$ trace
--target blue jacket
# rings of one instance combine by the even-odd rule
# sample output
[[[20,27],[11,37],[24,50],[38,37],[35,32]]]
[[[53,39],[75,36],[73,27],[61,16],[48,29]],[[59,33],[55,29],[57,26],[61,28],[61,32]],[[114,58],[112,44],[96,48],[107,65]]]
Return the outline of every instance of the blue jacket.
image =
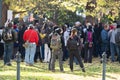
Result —
[[[109,42],[108,31],[107,31],[103,29],[101,32],[102,43],[105,44],[109,44]]]

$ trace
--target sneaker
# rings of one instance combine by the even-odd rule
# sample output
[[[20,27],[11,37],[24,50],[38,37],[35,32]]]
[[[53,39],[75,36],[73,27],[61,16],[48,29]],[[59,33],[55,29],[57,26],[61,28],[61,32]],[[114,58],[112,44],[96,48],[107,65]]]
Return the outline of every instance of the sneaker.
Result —
[[[47,61],[43,61],[43,63],[47,63]]]
[[[59,72],[65,73],[66,72],[62,70],[62,71]]]
[[[12,64],[10,63],[5,64],[8,66],[12,66]]]
[[[73,72],[73,70],[70,71]]]
[[[53,72],[55,72],[55,70],[50,70]]]
[[[24,64],[27,66],[29,66],[29,64],[27,63]]]
[[[29,64],[29,66],[33,66],[33,64]]]
[[[86,69],[82,68],[82,72],[85,72],[85,70]]]

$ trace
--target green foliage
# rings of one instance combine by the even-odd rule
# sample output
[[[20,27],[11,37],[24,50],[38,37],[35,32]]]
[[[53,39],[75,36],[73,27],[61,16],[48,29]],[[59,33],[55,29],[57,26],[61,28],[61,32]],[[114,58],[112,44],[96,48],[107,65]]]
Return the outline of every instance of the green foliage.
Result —
[[[49,18],[54,21],[60,24],[65,21],[70,22],[72,21],[73,22],[79,18],[79,20],[83,21],[81,17],[76,16],[75,10],[76,11],[80,11],[84,10],[86,11],[85,13],[86,15],[90,15],[94,17],[104,18],[105,17],[100,14],[102,14],[108,16],[108,18],[107,19],[111,21],[111,19],[114,20],[118,15],[119,17],[120,9],[120,2],[119,0],[113,1],[115,0],[96,0],[98,1],[94,0],[4,0],[5,3],[9,4],[10,9],[11,9],[15,12],[27,11],[26,12],[26,13],[24,12],[23,16],[29,12],[36,13],[36,12],[40,15],[44,15],[42,14],[46,13],[48,17]],[[86,10],[86,5],[88,1],[92,1],[94,4],[96,1],[96,7],[92,11],[88,10],[90,9]],[[93,4],[90,5],[93,6]]]

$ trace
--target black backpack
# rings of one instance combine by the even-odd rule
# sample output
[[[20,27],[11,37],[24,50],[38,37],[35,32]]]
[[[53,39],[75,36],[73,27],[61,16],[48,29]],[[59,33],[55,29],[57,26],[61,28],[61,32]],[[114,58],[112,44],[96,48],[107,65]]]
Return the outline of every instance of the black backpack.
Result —
[[[115,36],[115,41],[117,45],[120,45],[120,30],[118,30]]]
[[[15,40],[14,39],[14,34],[13,29],[4,29],[2,35],[2,39],[6,42]]]
[[[78,41],[77,40],[73,38],[74,39],[69,38],[67,44],[68,49],[71,50],[77,50],[78,48]]]

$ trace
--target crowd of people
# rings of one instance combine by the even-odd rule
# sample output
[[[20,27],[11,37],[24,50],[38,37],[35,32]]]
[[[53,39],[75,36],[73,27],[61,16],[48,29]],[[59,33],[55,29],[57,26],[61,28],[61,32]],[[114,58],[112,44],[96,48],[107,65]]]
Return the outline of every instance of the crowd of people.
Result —
[[[64,25],[60,26],[56,24],[51,21],[47,21],[42,24],[38,22],[37,22],[33,24],[25,24],[25,22],[19,23],[12,23],[10,22],[5,25],[3,29],[0,29],[0,35],[1,33],[0,40],[1,38],[0,47],[1,51],[0,54],[0,58],[3,59],[5,65],[11,66],[11,59],[15,59],[17,51],[19,51],[20,52],[22,61],[25,62],[26,67],[27,66],[33,66],[35,62],[41,61],[39,62],[49,63],[49,70],[53,71],[54,73],[55,69],[55,63],[56,59],[59,59],[59,63],[60,71],[62,72],[64,71],[63,62],[69,59],[70,70],[73,71],[73,61],[77,64],[79,64],[83,72],[85,72],[85,70],[83,62],[84,60],[84,63],[92,63],[92,58],[95,57],[100,58],[100,62],[102,63],[102,55],[104,51],[107,55],[107,60],[109,60],[112,62],[118,61],[120,64],[120,52],[119,35],[117,35],[120,31],[120,26],[115,20],[112,24],[100,23],[91,23],[87,21],[84,23],[82,23],[78,21],[73,24],[75,25],[69,25],[69,23],[65,23]]]

